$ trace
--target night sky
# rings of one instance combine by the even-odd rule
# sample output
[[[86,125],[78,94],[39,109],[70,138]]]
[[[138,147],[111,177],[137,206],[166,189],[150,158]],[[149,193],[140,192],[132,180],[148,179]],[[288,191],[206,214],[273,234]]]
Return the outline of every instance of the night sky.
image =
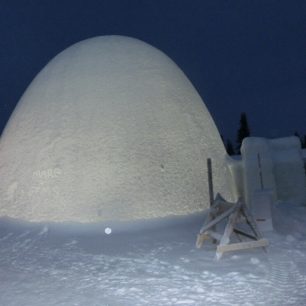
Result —
[[[24,91],[39,71],[60,51],[81,40],[100,35],[114,34],[131,36],[142,40],[156,47],[164,52],[177,63],[194,85],[204,100],[224,138],[235,140],[240,113],[247,112],[252,136],[278,137],[292,135],[296,130],[301,134],[306,134],[306,1],[286,0],[157,0],[111,0],[107,1],[99,0],[0,0],[0,131],[2,131],[10,115]]]

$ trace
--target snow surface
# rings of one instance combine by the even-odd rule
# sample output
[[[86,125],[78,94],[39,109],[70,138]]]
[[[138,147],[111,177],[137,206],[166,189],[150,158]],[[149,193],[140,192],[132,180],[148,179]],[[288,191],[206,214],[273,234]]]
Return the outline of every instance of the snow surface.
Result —
[[[306,208],[289,203],[279,205],[273,209],[275,231],[265,235],[270,241],[267,254],[260,249],[225,254],[222,260],[217,263],[214,259],[214,246],[208,242],[201,250],[195,249],[195,238],[203,220],[202,214],[191,218],[183,218],[180,222],[161,225],[160,229],[153,229],[105,234],[103,226],[83,225],[29,224],[19,224],[9,219],[0,219],[0,305],[27,305],[31,306],[50,305],[88,305],[123,306],[162,305],[273,305],[277,306],[288,305],[305,305],[306,297]]]
[[[222,191],[223,196],[229,196],[223,163],[226,153],[217,129],[200,96],[181,70],[162,52],[139,40],[120,36],[105,36],[85,40],[70,47],[54,58],[36,77],[24,94],[3,133],[0,143],[0,215],[32,221],[66,221],[89,222],[105,220],[128,220],[158,218],[173,215],[187,215],[204,209],[209,202],[206,184],[206,158],[211,157],[213,161],[215,191]]]

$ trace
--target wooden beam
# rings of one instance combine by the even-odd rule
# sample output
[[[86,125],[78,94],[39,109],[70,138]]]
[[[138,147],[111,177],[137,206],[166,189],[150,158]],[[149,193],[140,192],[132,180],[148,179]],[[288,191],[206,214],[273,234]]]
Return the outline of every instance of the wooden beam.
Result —
[[[229,209],[211,221],[207,224],[206,224],[201,228],[200,232],[201,234],[203,233],[210,228],[221,221],[225,218],[232,214],[234,211],[239,209],[241,204],[240,202],[236,202],[238,203],[234,205]]]
[[[201,248],[203,245],[206,239],[207,241],[209,238],[209,236],[205,233],[202,234],[198,234],[197,236],[196,245],[197,248]]]
[[[262,238],[262,235],[260,231],[258,230],[257,225],[257,224],[248,208],[247,208],[245,204],[242,207],[242,214],[245,216],[247,224],[248,224],[253,232],[257,238]]]
[[[222,235],[214,231],[210,230],[209,229],[206,233],[212,238],[218,241],[220,241],[222,239]]]
[[[240,235],[242,235],[249,238],[253,240],[257,240],[258,239],[254,236],[239,229],[235,228],[234,227],[234,232]]]
[[[246,249],[261,247],[265,247],[269,244],[267,239],[262,239],[255,241],[243,242],[230,244],[222,245],[217,246],[217,252],[220,253],[231,251],[241,250]]]
[[[210,206],[211,208],[214,202],[214,195],[213,186],[212,169],[212,165],[211,158],[208,158],[207,161],[207,168],[208,180],[209,194]]]
[[[218,247],[217,245],[216,258],[217,260],[221,259],[221,258],[223,254],[222,248],[219,247],[227,245],[230,243],[230,237],[234,229],[234,226],[237,220],[241,206],[242,203],[239,200],[237,203],[237,208],[229,217],[229,219],[224,231],[224,233],[220,241],[220,243]]]

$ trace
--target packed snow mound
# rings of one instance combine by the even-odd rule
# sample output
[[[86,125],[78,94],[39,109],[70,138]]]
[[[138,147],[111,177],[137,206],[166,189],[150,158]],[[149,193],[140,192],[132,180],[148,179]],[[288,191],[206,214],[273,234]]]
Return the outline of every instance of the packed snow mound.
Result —
[[[2,135],[0,146],[0,215],[30,221],[74,221],[78,222],[125,221],[191,214],[204,209],[209,204],[207,187],[206,158],[211,157],[213,161],[215,190],[228,195],[224,164],[225,150],[214,122],[199,95],[181,70],[164,54],[155,48],[139,40],[118,36],[105,36],[85,40],[70,47],[54,58],[37,76],[21,98]]]

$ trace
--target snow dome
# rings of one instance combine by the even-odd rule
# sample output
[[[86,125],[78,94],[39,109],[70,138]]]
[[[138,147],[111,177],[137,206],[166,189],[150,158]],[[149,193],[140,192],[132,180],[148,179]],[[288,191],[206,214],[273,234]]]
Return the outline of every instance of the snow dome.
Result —
[[[2,135],[0,146],[0,215],[30,221],[62,221],[93,222],[115,220],[125,221],[191,214],[204,209],[209,203],[207,185],[206,158],[211,157],[213,161],[215,190],[227,194],[223,163],[225,150],[216,127],[201,98],[181,70],[162,52],[139,40],[118,36],[105,36],[85,40],[70,47],[54,58],[37,76],[21,98]]]

